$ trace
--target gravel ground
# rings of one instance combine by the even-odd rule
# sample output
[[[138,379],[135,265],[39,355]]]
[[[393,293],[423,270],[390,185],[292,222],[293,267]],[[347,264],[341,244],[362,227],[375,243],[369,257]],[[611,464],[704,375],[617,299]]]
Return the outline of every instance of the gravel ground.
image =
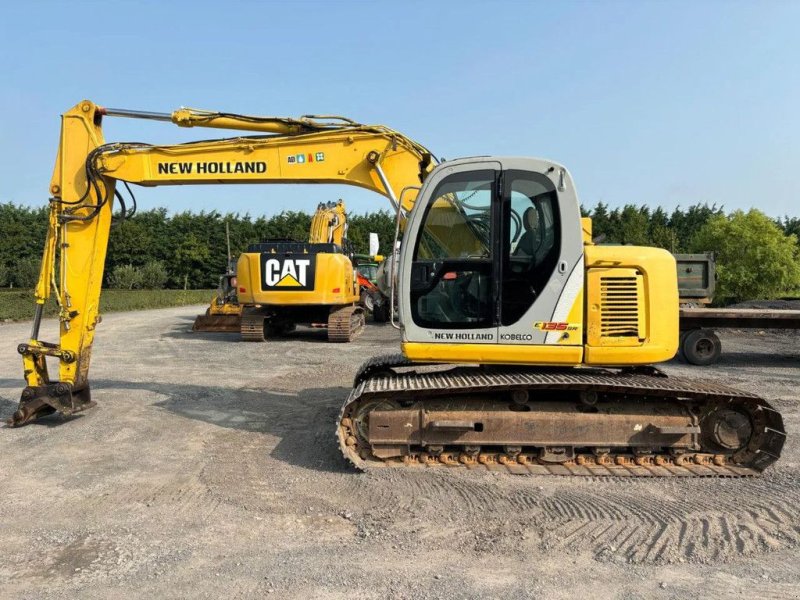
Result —
[[[237,343],[235,334],[189,334],[192,317],[204,307],[182,308],[108,315],[98,332],[91,377],[98,407],[72,419],[52,417],[19,429],[0,429],[0,581],[2,598],[259,598],[270,594],[279,598],[530,598],[617,597],[621,598],[800,597],[799,447],[800,351],[797,333],[723,332],[723,358],[717,366],[702,369],[670,362],[669,373],[709,378],[759,392],[783,412],[789,434],[782,461],[761,477],[746,479],[624,479],[535,477],[439,469],[381,470],[360,475],[341,458],[334,436],[334,419],[359,364],[371,356],[396,350],[399,336],[390,327],[370,324],[357,343],[326,345],[323,331],[301,330],[292,338],[264,344]],[[21,389],[21,361],[14,348],[28,336],[28,323],[0,325],[0,418],[14,411]]]

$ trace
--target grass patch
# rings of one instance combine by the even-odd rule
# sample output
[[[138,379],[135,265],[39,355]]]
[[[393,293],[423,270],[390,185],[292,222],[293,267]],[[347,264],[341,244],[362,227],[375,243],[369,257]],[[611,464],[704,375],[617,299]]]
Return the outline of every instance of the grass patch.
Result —
[[[208,303],[215,291],[211,290],[117,290],[112,289],[102,291],[100,306],[102,313],[141,310]],[[9,320],[28,320],[33,318],[35,309],[32,290],[6,289],[0,289],[0,321]],[[45,316],[52,317],[57,316],[58,310],[55,301],[51,298],[45,306]]]

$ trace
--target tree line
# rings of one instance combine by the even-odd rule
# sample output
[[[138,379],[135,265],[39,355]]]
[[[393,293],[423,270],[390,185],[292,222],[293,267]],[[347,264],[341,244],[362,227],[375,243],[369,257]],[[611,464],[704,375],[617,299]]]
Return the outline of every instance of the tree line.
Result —
[[[251,244],[267,239],[307,240],[311,222],[311,214],[295,211],[286,211],[272,217],[254,217],[237,213],[223,214],[215,211],[198,213],[186,212],[170,214],[163,208],[139,212],[128,218],[113,223],[109,240],[104,283],[113,287],[158,287],[199,289],[216,287],[219,275],[225,271],[227,262],[226,223],[230,232],[231,253],[235,258]],[[33,208],[6,203],[0,205],[0,287],[33,287],[37,279],[48,220],[48,207]],[[362,215],[348,214],[348,237],[356,252],[366,254],[369,249],[369,232],[378,233],[381,253],[386,253],[394,236],[394,217],[385,210]]]
[[[612,208],[601,202],[590,208],[582,207],[582,214],[593,219],[593,235],[598,243],[644,245],[664,248],[674,253],[714,251],[717,255],[719,293],[730,298],[775,296],[796,291],[800,285],[800,217],[772,219],[756,210],[727,212],[715,205],[697,204],[668,212],[661,208],[630,205]],[[232,253],[235,257],[252,243],[267,239],[307,240],[312,215],[296,211],[286,211],[271,217],[253,217],[247,214],[210,212],[169,214],[165,208],[139,212],[129,218],[114,223],[110,236],[106,267],[106,285],[125,287],[207,288],[216,286],[218,276],[225,271],[227,259],[225,228],[229,227]],[[0,203],[0,286],[32,287],[36,280],[48,220],[47,207],[34,208]],[[394,235],[394,216],[386,210],[361,215],[349,214],[348,236],[357,253],[367,253],[369,232],[379,233],[380,253],[387,254]]]

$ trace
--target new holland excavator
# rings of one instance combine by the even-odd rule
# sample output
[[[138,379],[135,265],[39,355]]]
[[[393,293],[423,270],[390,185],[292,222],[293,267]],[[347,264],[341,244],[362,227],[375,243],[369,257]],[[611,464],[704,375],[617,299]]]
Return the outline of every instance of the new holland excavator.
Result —
[[[780,414],[758,395],[716,384],[666,376],[651,364],[672,359],[678,344],[678,295],[675,259],[663,249],[592,245],[590,221],[581,218],[575,187],[568,170],[554,161],[515,157],[476,157],[438,163],[423,146],[386,127],[362,125],[342,118],[264,118],[183,109],[170,114],[104,109],[86,100],[63,115],[61,142],[52,183],[50,222],[36,298],[36,310],[31,339],[20,346],[27,385],[10,425],[20,425],[55,410],[68,415],[91,406],[88,371],[116,181],[153,185],[209,183],[339,182],[371,189],[391,199],[403,237],[394,280],[403,353],[373,358],[361,367],[335,426],[343,455],[359,468],[378,466],[442,465],[568,475],[696,475],[739,476],[756,474],[778,460],[786,436]],[[170,145],[104,143],[100,126],[103,115],[159,119],[182,125],[249,130],[261,135]],[[39,340],[42,309],[52,288],[60,304],[60,344]],[[49,379],[46,356],[59,358],[59,379]]]
[[[193,327],[194,331],[238,331],[244,341],[264,341],[269,337],[289,333],[298,324],[322,324],[327,327],[329,342],[350,342],[360,334],[364,326],[364,309],[359,305],[360,293],[352,261],[353,254],[346,237],[347,219],[344,201],[320,203],[312,217],[308,241],[268,240],[249,246],[236,263],[234,287],[229,284],[234,272],[226,273],[217,294],[205,315],[198,316]]]

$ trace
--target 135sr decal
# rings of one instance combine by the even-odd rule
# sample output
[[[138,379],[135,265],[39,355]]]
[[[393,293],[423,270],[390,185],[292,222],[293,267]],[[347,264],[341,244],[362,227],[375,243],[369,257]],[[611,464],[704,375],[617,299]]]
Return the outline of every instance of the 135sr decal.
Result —
[[[565,322],[548,322],[538,321],[534,323],[534,328],[544,331],[575,331],[579,329],[579,324],[572,324]]]

